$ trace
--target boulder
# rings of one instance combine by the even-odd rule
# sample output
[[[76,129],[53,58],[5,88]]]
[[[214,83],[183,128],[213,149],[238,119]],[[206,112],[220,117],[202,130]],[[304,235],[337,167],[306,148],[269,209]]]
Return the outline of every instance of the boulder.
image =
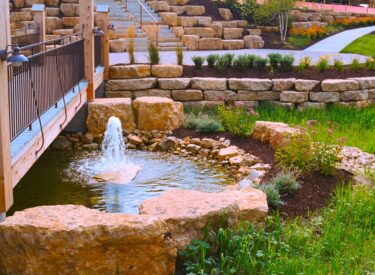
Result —
[[[108,90],[132,90],[130,91],[137,90],[141,90],[150,89],[154,88],[157,84],[157,78],[149,77],[150,78],[130,79],[118,79],[108,80],[105,84],[105,89]]]
[[[196,20],[197,18],[198,24],[198,25],[202,25],[205,26],[212,23],[212,18],[209,16],[195,16]]]
[[[232,100],[236,100],[237,96],[237,95],[234,91],[228,90],[221,91],[223,90],[216,91],[212,90],[211,90],[208,90],[204,91],[204,99],[208,101],[215,101]]]
[[[60,10],[63,15],[63,16],[67,17],[71,17],[78,16],[79,14],[79,6],[78,4],[70,3],[62,3],[60,6]]]
[[[74,274],[115,274],[116,272],[126,274],[173,274],[175,269],[175,262],[177,251],[169,234],[167,224],[157,218],[146,215],[137,215],[115,214],[89,209],[83,206],[73,205],[60,205],[56,206],[43,206],[32,208],[16,213],[0,224],[0,240],[1,244],[0,257],[0,274],[71,274],[74,269]]]
[[[193,17],[185,16],[179,16],[178,19],[178,25],[184,27],[193,27],[198,24],[198,22],[197,18]]]
[[[200,37],[200,38],[205,37],[211,38],[214,37],[214,33],[213,29],[205,27],[188,27],[184,29],[184,34],[187,35],[196,35]]]
[[[228,159],[235,156],[239,155],[239,152],[238,147],[234,146],[230,146],[230,147],[220,149],[218,153],[218,160],[223,160]]]
[[[250,35],[261,36],[262,30],[260,29],[247,29],[247,30],[249,34]]]
[[[189,87],[191,82],[190,78],[172,78],[174,79],[166,78],[158,78],[159,88],[164,89],[177,90],[181,89],[185,89]]]
[[[236,21],[213,21],[212,23],[221,25],[223,29],[224,28],[237,28],[237,26],[238,26]]]
[[[143,78],[151,76],[151,66],[146,64],[135,64],[133,65],[126,65],[110,66],[110,78],[113,79],[124,79],[139,78]]]
[[[159,12],[169,12],[170,10],[170,6],[168,2],[166,1],[148,1],[147,3],[154,11]]]
[[[224,28],[223,31],[223,35],[224,39],[237,39],[242,38],[243,34],[243,28]]]
[[[21,8],[25,7],[25,0],[14,0],[13,2],[16,8]]]
[[[308,92],[306,91],[311,91],[321,82],[314,80],[309,80],[297,79],[295,82],[295,89],[298,91],[303,91]]]
[[[231,79],[228,79],[229,88],[233,90],[243,90],[258,91],[262,91],[269,90],[272,86],[272,81],[269,79],[246,78],[241,79],[237,78],[239,79],[233,78],[229,78]]]
[[[277,91],[283,91],[292,89],[294,85],[296,79],[294,78],[290,78],[288,79],[273,79],[272,82],[273,83],[272,90]]]
[[[237,107],[246,108],[244,109],[254,108],[259,106],[258,101],[240,101],[238,100],[234,102],[234,106]]]
[[[120,97],[131,98],[133,97],[133,92],[131,91],[112,91],[106,90],[105,93],[106,97],[109,98],[116,98]]]
[[[309,97],[309,93],[307,92],[289,91],[282,91],[280,95],[280,101],[285,102],[297,103],[302,102],[308,101]]]
[[[218,11],[220,15],[223,20],[228,21],[233,19],[233,15],[231,11],[229,10],[231,9],[223,8],[219,8]]]
[[[199,16],[204,14],[205,12],[205,7],[200,5],[187,5],[186,8],[186,14],[190,16]]]
[[[227,83],[226,79],[222,78],[213,78],[205,77],[207,78],[201,77],[196,77],[191,79],[191,88],[195,89],[204,90],[226,90],[227,88]]]
[[[163,78],[170,78],[181,77],[183,73],[183,66],[170,64],[163,64],[161,65],[153,65],[151,68],[151,73],[154,77]]]
[[[300,135],[300,130],[296,128],[288,127],[282,128],[284,127],[278,127],[271,129],[270,134],[270,141],[269,141],[272,148],[276,149],[284,146],[290,142],[291,138],[292,138],[297,135]]]
[[[322,81],[321,86],[323,91],[326,92],[338,92],[347,91],[358,90],[359,88],[359,82],[355,80],[351,79],[327,79]]]
[[[265,47],[264,46],[264,42],[261,36],[255,35],[247,35],[243,37],[243,39],[245,44],[245,48],[253,49],[257,49]]]
[[[143,90],[135,91],[133,93],[134,98],[143,97],[151,97],[149,96],[156,97],[162,97],[171,98],[171,92],[170,90],[156,89],[151,89],[147,90]]]
[[[248,26],[248,21],[246,20],[235,20],[236,24],[237,22],[237,27],[240,28],[247,28]]]
[[[358,82],[360,86],[360,89],[371,89],[375,88],[375,77],[362,77],[358,78],[350,78],[350,80],[354,80]]]
[[[177,14],[173,12],[160,12],[159,15],[161,18],[161,23],[167,25],[172,26],[176,26],[178,25]]]
[[[201,38],[199,41],[199,50],[219,50],[223,49],[223,47],[222,40],[219,38]]]
[[[184,116],[183,105],[179,102],[175,102],[171,99],[159,97],[141,97],[133,100],[133,106],[135,113],[136,119],[136,123],[139,129],[148,131],[155,130],[175,130],[184,125]]]
[[[75,26],[79,24],[79,17],[63,17],[63,24],[65,28],[74,28]]]
[[[63,21],[58,17],[46,17],[46,25],[45,23],[46,29],[46,33],[50,34],[54,32],[53,31],[58,29],[62,29],[64,25],[63,26]]]
[[[50,6],[55,7],[59,6],[59,0],[45,0],[45,2],[46,6]]]
[[[130,131],[134,129],[135,125],[131,103],[131,100],[128,98],[98,98],[91,100],[88,104],[88,113],[86,122],[87,128],[89,133],[95,134],[103,134],[106,128],[108,120],[111,116],[115,116],[119,118],[122,124],[122,128]]]
[[[368,91],[366,90],[361,90],[357,91],[349,91],[341,92],[340,95],[340,100],[343,101],[364,101],[368,99]]]
[[[222,42],[224,51],[225,50],[234,50],[243,49],[244,47],[244,41],[239,39],[240,40],[223,40]]]
[[[368,90],[368,95],[369,99],[375,99],[375,89],[372,89]]]
[[[172,137],[168,137],[166,138],[165,138],[158,143],[158,146],[159,150],[164,151],[168,151],[176,148],[178,144],[176,138]]]
[[[109,44],[110,52],[124,52],[127,44],[125,39],[121,38],[120,39],[112,40],[109,41]]]
[[[183,35],[181,41],[183,44],[189,51],[198,50],[199,46],[199,40],[200,40],[198,35]]]
[[[185,13],[186,11],[186,6],[178,6],[170,5],[170,11],[176,13],[177,15],[181,15]]]
[[[54,30],[53,33],[53,35],[57,35],[64,36],[70,35],[74,33],[74,30],[72,29],[57,29],[59,30]]]
[[[184,34],[184,28],[182,27],[171,27],[172,32],[177,36],[175,37],[181,38]]]
[[[300,111],[303,111],[307,109],[323,109],[327,106],[326,105],[325,103],[315,102],[301,102],[303,103],[298,103],[297,109]]]
[[[223,34],[223,29],[221,25],[220,24],[210,23],[211,24],[207,24],[204,26],[211,28],[214,32],[214,37],[217,38],[221,38]]]
[[[252,134],[252,137],[256,140],[258,140],[264,143],[268,143],[270,142],[271,130],[277,128],[285,128],[289,127],[287,124],[278,122],[258,121],[256,121],[254,127]]]
[[[174,100],[181,101],[195,101],[202,100],[203,98],[203,92],[200,90],[188,89],[186,90],[173,90],[172,93],[172,97]]]
[[[338,102],[340,99],[340,93],[336,92],[310,92],[309,97],[310,95],[310,100],[313,101],[325,103],[329,103]]]
[[[32,14],[28,11],[24,11],[20,12],[11,12],[10,17],[12,22],[23,21],[32,21],[33,19],[33,18]]]
[[[260,228],[264,223],[268,210],[266,195],[260,190],[251,188],[247,188],[240,191],[227,191],[219,193],[207,193],[190,190],[182,190],[176,189],[167,191],[158,197],[145,200],[140,207],[140,214],[154,215],[159,217],[165,221],[176,243],[177,249],[186,249],[193,239],[203,239],[205,230],[209,226],[211,230],[216,230],[222,226],[223,217],[225,216],[226,226],[237,226],[242,222],[247,221]]]
[[[48,7],[45,8],[46,14],[46,16],[49,17],[59,17],[60,15],[60,8]]]

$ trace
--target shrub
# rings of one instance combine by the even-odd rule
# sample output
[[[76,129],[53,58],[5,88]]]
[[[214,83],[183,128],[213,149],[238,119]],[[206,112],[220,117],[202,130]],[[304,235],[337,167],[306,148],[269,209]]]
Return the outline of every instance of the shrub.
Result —
[[[220,72],[224,72],[230,65],[230,60],[224,55],[222,56],[220,56],[217,61],[215,65],[216,69]]]
[[[218,132],[223,131],[223,127],[216,117],[213,116],[208,114],[204,114],[200,112],[197,114],[190,113],[185,116],[185,127],[189,129],[194,129],[199,132]]]
[[[311,165],[314,170],[319,171],[322,175],[326,175],[326,176],[334,174],[340,161],[339,156],[340,151],[341,153],[341,147],[337,145],[321,142],[315,142],[312,147],[312,160]]]
[[[294,60],[295,60],[294,56],[290,55],[286,55],[284,56],[283,56],[280,62],[280,69],[283,71],[292,71],[293,69]]]
[[[264,184],[264,185],[260,185],[259,188],[260,189],[267,195],[267,202],[269,206],[273,208],[277,208],[281,206],[282,204],[279,191],[274,184]]]
[[[135,62],[135,57],[134,53],[135,49],[135,44],[134,40],[136,35],[135,31],[135,27],[132,25],[130,25],[127,30],[125,36],[127,38],[128,38],[127,50],[130,64],[134,64]]]
[[[270,65],[273,69],[277,69],[281,62],[282,58],[283,58],[281,54],[277,53],[272,53],[268,54],[268,56]]]
[[[184,56],[183,52],[183,48],[179,46],[180,47],[176,47],[176,52],[177,64],[182,66],[183,64],[183,56]]]
[[[316,65],[319,71],[323,71],[327,70],[327,69],[329,65],[329,56],[321,56],[319,59],[319,60]]]
[[[335,58],[334,61],[334,67],[337,71],[342,72],[344,68],[344,64],[341,59],[337,58]]]
[[[348,18],[336,19],[334,23],[335,25],[340,26],[346,28],[366,26],[375,25],[375,18],[373,17],[355,17],[353,18]]]
[[[231,66],[233,62],[233,60],[235,56],[236,55],[229,53],[227,53],[222,56],[226,59],[227,59],[228,65],[229,66]]]
[[[375,59],[373,58],[367,58],[365,64],[366,69],[369,70],[375,70]]]
[[[252,61],[249,57],[249,55],[240,55],[233,60],[233,65],[234,69],[240,71],[244,71],[252,66]]]
[[[359,70],[361,68],[361,64],[360,63],[359,58],[353,58],[351,64],[350,63],[350,68],[353,70]]]
[[[289,35],[293,36],[297,36],[306,37],[312,39],[321,38],[326,36],[329,32],[327,27],[317,26],[318,25],[314,25],[312,26],[307,28],[303,27],[292,27],[289,32]]]
[[[244,108],[236,107],[228,107],[220,105],[217,108],[217,113],[221,123],[223,125],[224,129],[235,134],[239,136],[249,136],[253,129],[256,120],[256,116],[248,114]]]
[[[202,65],[204,64],[205,58],[200,56],[194,56],[193,55],[192,60],[194,63],[197,69],[201,69]]]
[[[310,167],[312,159],[312,153],[311,148],[312,140],[308,133],[302,130],[302,133],[291,137],[289,142],[284,146],[277,149],[275,153],[275,157],[277,162],[277,168],[286,168],[292,170],[298,170],[302,172],[300,173],[305,173],[310,170]]]
[[[155,65],[155,64],[159,64],[160,60],[160,56],[158,47],[152,42],[151,41],[148,45],[149,59],[150,64]]]
[[[299,61],[299,63],[297,67],[297,70],[301,72],[307,69],[311,66],[311,60],[309,56],[306,56],[302,58]]]
[[[268,62],[268,59],[266,58],[258,57],[257,55],[253,61],[253,65],[254,69],[261,70],[265,70],[267,66]]]
[[[273,185],[277,188],[281,194],[289,194],[293,193],[299,188],[299,184],[295,176],[292,172],[288,171],[286,172],[281,172],[274,177],[269,183]]]
[[[206,59],[208,66],[209,67],[213,68],[219,57],[219,55],[215,54],[211,54],[207,56]]]

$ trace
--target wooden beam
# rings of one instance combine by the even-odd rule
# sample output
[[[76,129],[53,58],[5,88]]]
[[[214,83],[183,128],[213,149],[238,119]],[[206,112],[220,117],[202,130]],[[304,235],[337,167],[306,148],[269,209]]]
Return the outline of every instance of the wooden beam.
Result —
[[[107,5],[97,5],[97,11],[96,15],[98,26],[103,30],[104,34],[101,38],[101,46],[102,64],[104,67],[104,80],[109,80],[109,32],[108,28],[109,22],[109,6]]]
[[[85,77],[88,82],[87,96],[89,100],[95,98],[94,81],[95,66],[94,57],[94,32],[93,34],[94,26],[94,4],[93,0],[79,0],[80,26],[84,39],[84,49],[85,71]]]
[[[0,220],[5,219],[5,212],[10,208],[13,203],[13,188],[11,180],[11,163],[10,140],[9,102],[8,95],[8,84],[7,61],[0,61],[0,108],[1,112],[0,119]],[[9,0],[0,0],[0,50],[7,49],[8,44],[11,44],[10,29],[10,25]]]
[[[32,9],[34,25],[38,26],[40,35],[39,36],[39,42],[43,42],[46,41],[46,30],[45,23],[46,19],[45,5],[43,4],[33,4]]]

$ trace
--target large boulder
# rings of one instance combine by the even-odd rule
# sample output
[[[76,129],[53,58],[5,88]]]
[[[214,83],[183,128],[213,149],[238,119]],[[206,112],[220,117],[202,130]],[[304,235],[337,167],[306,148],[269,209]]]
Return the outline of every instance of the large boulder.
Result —
[[[282,91],[280,95],[280,101],[285,102],[297,103],[302,102],[308,101],[309,97],[309,96],[308,92],[289,91]]]
[[[310,95],[310,100],[313,101],[324,103],[328,103],[339,102],[340,98],[340,93],[338,92],[310,92],[309,97]]]
[[[233,90],[243,90],[258,91],[262,91],[269,90],[272,86],[272,81],[269,79],[265,79],[247,78],[239,79],[241,78],[235,79],[237,78],[231,78],[229,79],[228,80],[229,88]]]
[[[208,90],[226,90],[227,88],[227,82],[225,78],[218,78],[200,77],[196,77],[191,79],[191,86],[193,89]]]
[[[199,16],[204,14],[205,12],[205,7],[200,5],[187,5],[186,8],[186,14],[190,16]]]
[[[187,34],[183,35],[181,41],[182,43],[189,51],[198,50],[199,46],[199,41],[200,39],[198,35],[185,35]]]
[[[174,90],[185,89],[189,87],[190,85],[190,78],[160,78],[158,79],[159,87],[162,89],[167,89]]]
[[[203,98],[203,94],[201,90],[187,89],[185,90],[173,90],[172,93],[172,97],[174,100],[181,101],[195,101],[202,100]]]
[[[53,33],[54,30],[61,29],[63,28],[63,23],[62,19],[61,19],[57,17],[46,17],[46,33],[51,34],[49,33]]]
[[[98,99],[91,100],[88,104],[88,114],[86,124],[89,132],[93,134],[104,134],[108,120],[111,116],[115,116],[119,118],[122,124],[122,128],[128,130],[133,130],[135,127],[131,103],[131,99],[127,98],[96,98]]]
[[[184,16],[179,16],[178,19],[178,25],[184,27],[193,27],[198,24],[198,21],[196,17]]]
[[[139,129],[148,131],[155,130],[175,130],[184,125],[184,116],[183,107],[182,103],[174,101],[168,98],[156,97],[139,97],[133,101],[133,105],[135,116],[136,123]]]
[[[200,38],[204,37],[213,38],[214,36],[214,32],[212,28],[204,27],[188,27],[184,29],[184,34],[187,35],[196,35],[200,37]]]
[[[151,78],[130,79],[121,79],[115,80],[117,79],[110,80],[106,82],[105,87],[106,90],[136,90],[141,90],[150,89],[154,88],[157,84],[157,79],[155,78],[149,77]]]
[[[143,78],[151,76],[151,66],[146,64],[137,64],[135,65],[128,65],[110,66],[110,78],[113,79],[124,79],[139,78]]]
[[[177,249],[186,249],[193,239],[203,239],[205,230],[208,225],[213,230],[221,227],[224,216],[227,226],[235,226],[244,221],[249,221],[255,225],[262,226],[268,210],[266,196],[261,190],[249,188],[239,191],[227,191],[219,193],[207,193],[190,190],[180,190],[176,189],[168,191],[157,197],[145,200],[140,207],[140,214],[156,215],[165,221],[176,243]]]
[[[244,47],[244,41],[240,39],[235,39],[231,40],[223,40],[222,42],[224,51],[225,50],[234,50],[243,49]]]
[[[168,2],[166,1],[148,1],[147,3],[154,11],[159,12],[169,12],[170,10],[170,6]]]
[[[224,28],[223,31],[223,35],[224,39],[237,39],[242,38],[243,34],[243,28]]]
[[[161,23],[164,24],[171,26],[176,26],[178,25],[177,14],[173,12],[160,12],[159,15],[161,18]]]
[[[142,274],[173,274],[175,269],[175,262],[177,251],[169,234],[167,224],[155,217],[140,215],[112,214],[90,209],[83,206],[65,205],[58,206],[42,206],[29,209],[16,213],[0,224],[0,241],[1,245],[0,252],[0,274],[117,274],[131,274],[135,275]]]
[[[243,37],[243,39],[245,44],[245,48],[256,49],[263,48],[264,46],[264,42],[260,35],[247,35]]]
[[[222,19],[228,21],[233,19],[233,15],[231,11],[229,10],[231,9],[223,8],[219,8],[218,11]]]
[[[353,79],[328,79],[323,81],[322,82],[321,87],[324,92],[338,92],[347,91],[358,90],[360,86],[358,81],[357,81]]]
[[[295,89],[298,91],[303,91],[307,92],[308,91],[312,91],[320,82],[316,80],[311,80],[297,79],[295,82]]]
[[[161,65],[153,65],[151,69],[151,73],[154,77],[163,78],[172,78],[181,77],[183,73],[183,66],[170,64],[163,64]]]
[[[223,48],[223,44],[221,39],[219,38],[201,38],[199,41],[199,50],[222,50]]]

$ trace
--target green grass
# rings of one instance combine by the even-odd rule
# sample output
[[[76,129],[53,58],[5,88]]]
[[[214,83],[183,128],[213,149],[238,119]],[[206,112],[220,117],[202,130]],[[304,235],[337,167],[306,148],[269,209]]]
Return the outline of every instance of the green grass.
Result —
[[[363,187],[353,190],[349,187],[342,187],[337,190],[336,195],[330,206],[320,213],[313,216],[309,220],[295,219],[283,223],[278,216],[273,217],[268,220],[264,231],[258,231],[251,227],[243,228],[238,231],[230,229],[222,229],[216,234],[212,233],[205,241],[194,241],[187,251],[183,254],[185,266],[190,274],[372,274],[375,270],[375,189],[367,189]]]
[[[369,34],[361,37],[355,40],[341,51],[343,53],[351,53],[364,55],[368,56],[372,56],[371,57],[375,55],[375,35]]]
[[[312,39],[308,37],[296,36],[290,36],[287,40],[287,42],[291,44],[293,47],[298,48],[303,48],[307,46],[312,43]]]

